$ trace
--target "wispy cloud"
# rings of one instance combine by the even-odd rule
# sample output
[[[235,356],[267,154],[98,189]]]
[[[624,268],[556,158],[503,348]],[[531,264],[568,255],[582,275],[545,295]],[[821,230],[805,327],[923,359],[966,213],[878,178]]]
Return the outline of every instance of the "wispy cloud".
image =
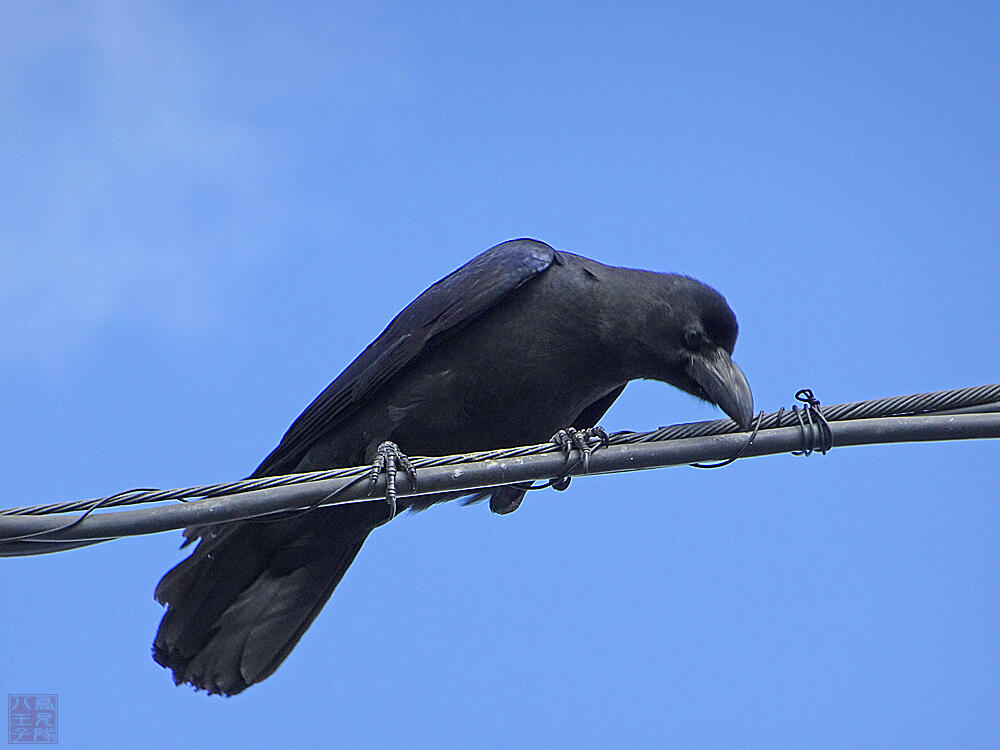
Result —
[[[205,82],[212,79],[213,56],[195,45],[180,19],[153,5],[97,2],[45,12],[31,4],[9,3],[0,12],[5,32],[1,47],[0,93],[11,116],[0,127],[5,153],[0,176],[0,308],[0,358],[63,358],[115,320],[126,316],[179,333],[203,325],[212,315],[211,295],[204,293],[222,273],[226,259],[207,250],[205,240],[235,214],[252,213],[259,197],[238,187],[273,164],[249,122],[219,106]],[[265,252],[263,243],[240,248],[244,266]]]

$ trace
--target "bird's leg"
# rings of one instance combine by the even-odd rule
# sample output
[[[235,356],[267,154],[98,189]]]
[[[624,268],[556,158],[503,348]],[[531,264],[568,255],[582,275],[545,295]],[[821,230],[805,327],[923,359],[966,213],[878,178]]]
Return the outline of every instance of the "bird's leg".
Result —
[[[584,473],[588,473],[591,454],[601,447],[608,444],[609,436],[603,427],[597,426],[579,430],[572,427],[559,430],[550,440],[560,448],[568,460],[574,448],[579,450],[583,465]]]
[[[377,482],[380,474],[384,471],[386,475],[386,500],[390,509],[389,521],[393,519],[396,513],[396,491],[395,480],[398,468],[402,468],[409,478],[413,488],[416,489],[416,472],[410,460],[399,448],[396,444],[390,441],[385,441],[378,446],[376,456],[373,462],[369,476],[369,492],[371,492]]]

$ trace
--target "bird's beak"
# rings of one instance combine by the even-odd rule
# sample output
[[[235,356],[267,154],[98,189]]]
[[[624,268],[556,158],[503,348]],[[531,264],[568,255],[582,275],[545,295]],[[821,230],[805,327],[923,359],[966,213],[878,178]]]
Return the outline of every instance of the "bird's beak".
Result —
[[[752,392],[745,376],[726,351],[720,347],[714,350],[696,354],[692,357],[687,367],[687,374],[701,387],[708,399],[717,405],[745,430],[749,430],[752,423],[754,409]]]

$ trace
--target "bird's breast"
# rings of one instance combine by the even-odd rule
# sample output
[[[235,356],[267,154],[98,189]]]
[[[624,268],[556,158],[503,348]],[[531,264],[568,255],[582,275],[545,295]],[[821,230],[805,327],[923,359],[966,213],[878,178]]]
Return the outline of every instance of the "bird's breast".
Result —
[[[545,442],[558,429],[569,426],[585,408],[614,388],[618,383],[605,384],[580,371],[565,371],[556,365],[548,372],[539,372],[537,359],[531,368],[515,358],[492,359],[486,366],[465,363],[443,367],[423,366],[387,394],[386,405],[393,438],[406,452],[423,455],[444,455]]]

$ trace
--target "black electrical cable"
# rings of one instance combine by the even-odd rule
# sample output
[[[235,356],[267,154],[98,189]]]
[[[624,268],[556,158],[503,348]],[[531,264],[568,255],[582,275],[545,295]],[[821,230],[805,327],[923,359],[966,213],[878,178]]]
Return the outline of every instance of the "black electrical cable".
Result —
[[[807,388],[796,394],[805,407],[758,416],[753,433],[742,432],[731,420],[676,425],[645,433],[620,432],[611,435],[608,444],[590,457],[590,473],[606,473],[718,460],[727,464],[739,457],[788,452],[809,455],[814,449],[824,453],[833,446],[896,442],[1000,437],[1000,384],[824,407]],[[0,556],[34,554],[64,550],[123,536],[151,533],[195,525],[292,512],[305,512],[319,505],[371,501],[368,487],[356,487],[371,467],[354,467],[321,472],[266,478],[172,490],[132,490],[101,499],[0,510]],[[581,474],[581,460],[567,464],[567,456],[553,445],[545,444],[462,456],[416,459],[422,493],[463,490],[548,479],[549,486],[563,485],[565,476]],[[94,512],[124,505],[196,498],[200,500],[130,511]],[[399,495],[413,494],[407,479],[400,482]],[[84,515],[67,520],[61,513],[80,512]],[[384,480],[380,480],[373,493],[384,492]]]

